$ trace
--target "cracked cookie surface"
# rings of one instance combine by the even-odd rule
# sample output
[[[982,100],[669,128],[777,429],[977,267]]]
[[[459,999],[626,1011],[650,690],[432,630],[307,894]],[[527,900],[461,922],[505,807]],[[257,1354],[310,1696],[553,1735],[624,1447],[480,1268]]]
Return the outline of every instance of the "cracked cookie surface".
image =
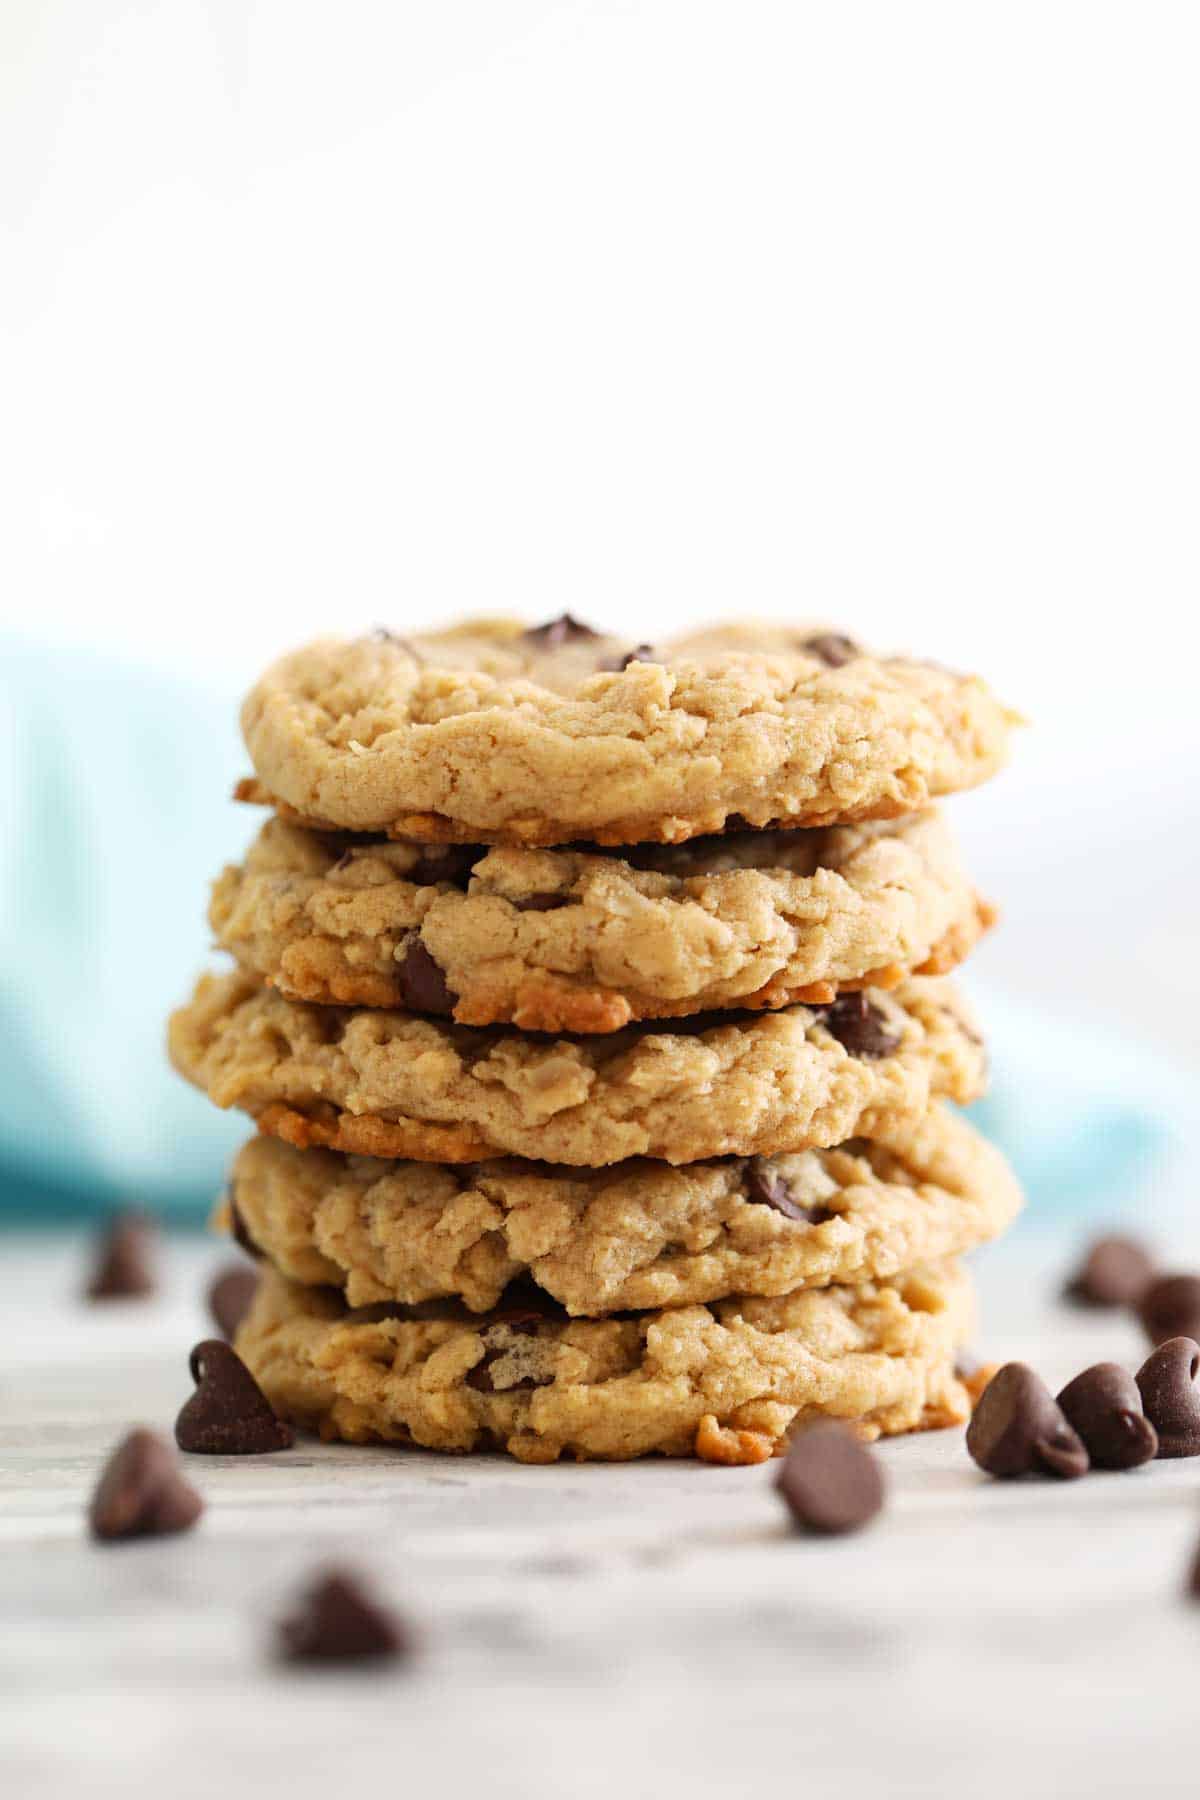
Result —
[[[229,1184],[242,1230],[277,1269],[294,1282],[339,1289],[351,1306],[457,1297],[474,1312],[494,1308],[511,1282],[528,1280],[574,1316],[702,1303],[732,1295],[781,1295],[800,1289],[889,1277],[918,1264],[958,1255],[995,1236],[1010,1223],[1022,1202],[1018,1186],[1001,1153],[952,1110],[937,1105],[917,1123],[833,1148],[767,1157],[671,1165],[639,1159],[600,1170],[574,1170],[511,1159],[464,1166],[347,1157],[321,1150],[302,1151],[262,1135],[245,1144],[234,1163]]]
[[[176,1068],[221,1107],[240,1106],[266,1131],[298,1145],[435,1162],[469,1162],[504,1154],[595,1168],[639,1155],[681,1164],[712,1156],[766,1154],[840,1143],[889,1120],[917,1118],[934,1095],[968,1103],[985,1085],[986,1057],[961,995],[946,980],[913,978],[891,991],[844,995],[827,1008],[796,1007],[713,1022],[709,1014],[662,1029],[636,1025],[604,1036],[557,1038],[466,1027],[401,1012],[339,1009],[290,1002],[244,973],[201,977],[191,1000],[170,1019],[169,1046]]]
[[[281,803],[309,824],[423,840],[518,844],[675,842],[740,823],[750,827],[818,825],[897,816],[986,779],[1002,765],[1014,716],[978,680],[916,660],[870,655],[846,639],[814,627],[745,624],[692,633],[626,662],[629,644],[565,618],[540,628],[492,618],[405,639],[382,632],[357,640],[322,640],[283,658],[266,672],[244,702],[241,725],[258,781],[246,792]]]
[[[954,1354],[970,1334],[973,1308],[969,1281],[958,1265],[948,1263],[915,1270],[893,1281],[811,1290],[774,1298],[741,1298],[602,1320],[570,1319],[549,1305],[519,1303],[479,1317],[447,1301],[416,1309],[369,1308],[351,1312],[329,1291],[298,1286],[268,1269],[235,1346],[276,1410],[300,1425],[352,1442],[381,1441],[451,1451],[502,1448],[524,1462],[550,1462],[561,1456],[623,1460],[646,1454],[707,1455],[716,1460],[758,1460],[784,1445],[789,1431],[824,1415],[856,1421],[866,1436],[958,1423],[967,1416],[966,1394],[954,1373]],[[723,1449],[736,1433],[759,1446],[745,1455]]]
[[[508,1023],[538,1031],[607,1032],[636,1019],[677,1017],[700,1011],[829,1001],[843,988],[894,984],[909,972],[942,974],[965,956],[993,918],[968,881],[947,823],[932,812],[890,822],[804,831],[739,833],[617,855],[586,848],[549,850],[422,845],[315,833],[272,818],[239,866],[226,867],[214,886],[209,918],[219,944],[290,998],[319,1003],[440,1010],[469,1025]]]

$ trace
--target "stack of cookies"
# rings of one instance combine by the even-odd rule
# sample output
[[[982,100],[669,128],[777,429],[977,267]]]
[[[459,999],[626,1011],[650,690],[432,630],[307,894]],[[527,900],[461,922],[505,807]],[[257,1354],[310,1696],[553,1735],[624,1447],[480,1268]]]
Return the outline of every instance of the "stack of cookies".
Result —
[[[666,1453],[734,1463],[762,1460],[820,1415],[856,1421],[866,1436],[950,1423],[967,1416],[955,1358],[972,1325],[971,1288],[958,1258],[1011,1221],[1020,1195],[1003,1158],[951,1107],[983,1092],[986,1052],[963,999],[946,977],[992,922],[931,802],[995,772],[1014,720],[979,681],[921,661],[876,657],[830,631],[740,626],[636,648],[564,616],[538,628],[490,619],[430,635],[319,642],[278,662],[248,696],[241,719],[255,773],[238,795],[272,810],[244,861],[218,878],[209,917],[235,971],[204,978],[170,1025],[175,1065],[219,1105],[242,1107],[258,1125],[231,1172],[229,1222],[265,1269],[235,1346],[278,1411],[329,1436],[462,1451],[500,1446],[524,1461]]]

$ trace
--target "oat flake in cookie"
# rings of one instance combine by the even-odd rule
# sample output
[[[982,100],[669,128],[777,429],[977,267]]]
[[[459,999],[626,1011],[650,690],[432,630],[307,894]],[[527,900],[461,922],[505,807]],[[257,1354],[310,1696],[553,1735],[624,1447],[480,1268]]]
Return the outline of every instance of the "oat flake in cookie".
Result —
[[[680,1164],[721,1155],[765,1155],[837,1144],[899,1120],[916,1121],[933,1097],[973,1101],[985,1086],[985,1056],[962,998],[947,980],[916,979],[868,996],[846,996],[827,1008],[798,1007],[727,1019],[705,1015],[664,1028],[637,1025],[601,1037],[539,1038],[502,1030],[479,1030],[395,1011],[354,1011],[292,1003],[243,974],[201,978],[191,1001],[173,1016],[168,1039],[175,1067],[221,1107],[241,1106],[263,1129],[299,1146],[437,1162],[472,1162],[503,1154],[594,1168],[641,1155]]]
[[[702,1303],[734,1295],[780,1295],[801,1289],[894,1276],[909,1267],[966,1251],[1003,1231],[1020,1207],[1020,1190],[1002,1155],[951,1109],[935,1106],[921,1121],[831,1149],[776,1156],[696,1162],[680,1167],[639,1159],[595,1171],[511,1159],[461,1166],[343,1156],[258,1136],[244,1146],[233,1165],[240,1208],[272,1265],[294,1282],[338,1289],[352,1306],[458,1297],[473,1312],[495,1307],[513,1281],[530,1282],[574,1316]]]
[[[826,829],[737,833],[609,854],[587,847],[551,850],[424,845],[308,831],[270,818],[241,865],[225,868],[215,885],[208,915],[219,945],[290,998],[328,1004],[397,1007],[449,1016],[466,1025],[511,1024],[538,1031],[608,1032],[637,1019],[680,1017],[702,1011],[830,1001],[838,991],[864,985],[892,987],[908,973],[945,974],[971,950],[994,916],[969,883],[947,824],[932,811],[889,822]]]
[[[984,780],[1002,766],[1014,717],[978,679],[915,660],[874,655],[841,635],[813,626],[732,625],[660,643],[649,660],[612,668],[637,646],[568,618],[532,628],[512,620],[482,620],[422,636],[323,640],[283,658],[265,673],[242,707],[243,732],[261,790],[308,823],[423,840],[516,844],[677,842],[740,822],[749,827],[818,825],[897,816]]]
[[[961,1423],[967,1413],[966,1394],[954,1373],[954,1354],[972,1329],[972,1296],[966,1275],[951,1262],[911,1272],[893,1282],[831,1288],[768,1299],[738,1299],[599,1320],[570,1318],[546,1302],[472,1316],[453,1303],[350,1311],[326,1290],[299,1287],[270,1272],[237,1336],[237,1349],[274,1406],[296,1423],[351,1442],[381,1441],[450,1451],[501,1448],[524,1462],[552,1462],[562,1455],[621,1460],[653,1453],[757,1462],[763,1448],[782,1447],[791,1428],[825,1416],[855,1420],[867,1436]]]

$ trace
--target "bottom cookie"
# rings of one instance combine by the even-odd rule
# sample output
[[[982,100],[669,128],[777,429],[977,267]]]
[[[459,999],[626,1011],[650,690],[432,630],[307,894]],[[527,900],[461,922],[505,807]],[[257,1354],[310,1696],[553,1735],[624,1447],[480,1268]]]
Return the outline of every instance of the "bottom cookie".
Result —
[[[727,1462],[758,1462],[782,1447],[792,1429],[824,1415],[855,1421],[870,1437],[960,1423],[969,1413],[966,1392],[954,1373],[955,1352],[968,1338],[973,1320],[972,1288],[963,1269],[953,1261],[919,1268],[890,1281],[622,1315],[601,1320],[573,1319],[536,1290],[486,1315],[472,1315],[456,1302],[350,1309],[329,1290],[303,1288],[268,1270],[235,1345],[276,1409],[298,1424],[350,1442],[378,1441],[459,1452],[500,1447],[523,1462],[552,1462],[565,1453],[580,1459],[624,1460],[651,1453]]]

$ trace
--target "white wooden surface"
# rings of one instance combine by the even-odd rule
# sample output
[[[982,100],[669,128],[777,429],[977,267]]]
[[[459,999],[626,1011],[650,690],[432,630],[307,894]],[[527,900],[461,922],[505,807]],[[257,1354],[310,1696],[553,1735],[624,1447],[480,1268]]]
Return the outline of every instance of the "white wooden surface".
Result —
[[[955,1432],[885,1446],[893,1501],[871,1533],[828,1544],[789,1534],[764,1469],[732,1471],[669,1463],[524,1469],[505,1460],[328,1448],[306,1440],[285,1456],[188,1462],[209,1506],[197,1531],[178,1538],[98,1549],[85,1538],[81,1513],[101,1459],[124,1426],[139,1420],[168,1430],[188,1386],[186,1350],[208,1328],[196,1296],[219,1253],[193,1242],[172,1245],[170,1292],[150,1304],[88,1310],[75,1302],[80,1246],[0,1239],[5,1274],[0,1373],[0,1792],[17,1800],[85,1796],[418,1795],[583,1796],[751,1793],[766,1781],[787,1794],[1194,1794],[1200,1610],[1181,1599],[1182,1577],[1200,1527],[1200,1460],[1068,1484],[992,1484],[974,1471]],[[426,1649],[418,1666],[374,1672],[295,1673],[268,1659],[268,1625],[313,1566],[330,1559],[359,1563],[422,1628]],[[1139,1361],[1140,1338],[1123,1320],[1077,1316],[1049,1301],[1067,1250],[1033,1236],[983,1259],[985,1354],[1028,1357],[1054,1382],[1103,1355]]]

